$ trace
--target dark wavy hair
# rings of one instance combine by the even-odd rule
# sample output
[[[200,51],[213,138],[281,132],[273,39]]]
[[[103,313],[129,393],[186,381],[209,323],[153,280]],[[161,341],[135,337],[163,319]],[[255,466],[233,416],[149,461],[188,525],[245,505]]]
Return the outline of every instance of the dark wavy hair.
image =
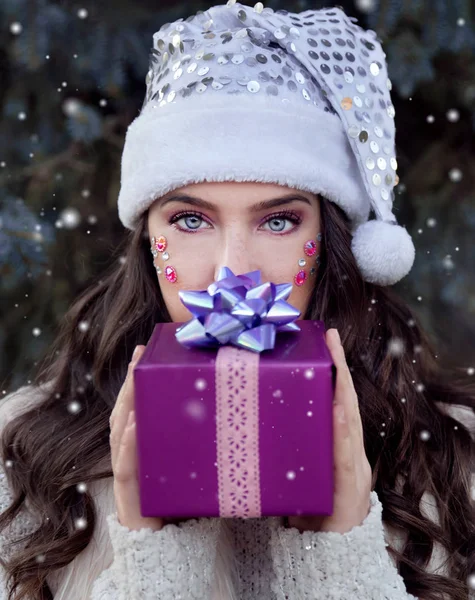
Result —
[[[351,226],[344,212],[334,203],[321,199],[321,216],[325,242],[321,257],[321,266],[304,319],[323,320],[327,328],[336,327],[340,332],[358,396],[364,431],[365,450],[373,470],[373,485],[383,505],[383,522],[408,533],[407,541],[401,552],[388,546],[410,593],[426,600],[446,599],[466,600],[468,592],[467,578],[475,569],[475,514],[470,492],[470,478],[474,457],[474,442],[468,428],[441,409],[437,404],[468,406],[475,412],[475,390],[455,380],[455,374],[444,370],[434,357],[434,350],[416,317],[392,289],[364,282],[351,251]],[[40,527],[26,539],[26,546],[3,565],[8,574],[9,600],[15,590],[17,598],[52,599],[45,577],[70,562],[90,543],[97,518],[91,494],[78,492],[77,485],[113,476],[110,460],[109,419],[135,346],[147,343],[156,322],[171,322],[150,256],[147,216],[145,212],[136,230],[125,235],[112,265],[79,296],[62,320],[55,343],[39,365],[32,385],[55,381],[43,402],[12,420],[4,429],[1,449],[3,461],[12,460],[14,466],[6,471],[14,502],[0,515],[0,532],[15,518],[26,498],[43,518]],[[425,572],[435,542],[442,544],[448,552],[447,577]],[[435,496],[440,516],[440,526],[425,517],[420,510],[420,501],[425,490]],[[389,342],[396,340],[404,345],[404,353],[391,352]],[[72,415],[66,407],[76,399],[83,409]],[[82,516],[88,525],[78,531],[73,523]],[[397,475],[404,476],[404,489],[396,491]],[[430,431],[430,439],[420,439],[422,430]],[[46,559],[39,564],[35,558],[41,553]],[[83,322],[90,324],[86,330],[78,325]]]

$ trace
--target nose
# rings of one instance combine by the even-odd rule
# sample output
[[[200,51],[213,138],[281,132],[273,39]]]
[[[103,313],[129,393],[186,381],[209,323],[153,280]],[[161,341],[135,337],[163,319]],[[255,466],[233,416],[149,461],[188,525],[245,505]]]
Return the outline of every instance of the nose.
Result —
[[[225,266],[232,270],[235,275],[240,275],[257,269],[258,257],[253,254],[251,241],[246,239],[244,235],[230,230],[222,239],[216,248],[215,257],[215,264],[214,279],[216,280],[221,268]]]

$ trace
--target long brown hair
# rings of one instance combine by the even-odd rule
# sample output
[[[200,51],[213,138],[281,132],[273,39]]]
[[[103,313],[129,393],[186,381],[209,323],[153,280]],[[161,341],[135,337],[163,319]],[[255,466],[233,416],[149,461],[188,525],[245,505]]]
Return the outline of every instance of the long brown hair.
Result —
[[[319,273],[304,319],[323,319],[327,328],[338,327],[357,391],[364,430],[365,449],[374,474],[373,485],[383,505],[383,522],[408,532],[407,542],[400,553],[389,546],[410,594],[429,600],[445,597],[455,600],[467,599],[467,578],[475,569],[475,517],[470,492],[470,477],[474,456],[474,442],[467,427],[442,411],[436,403],[464,405],[475,411],[475,390],[459,383],[438,364],[432,344],[422,330],[415,315],[393,290],[364,282],[352,255],[350,226],[347,217],[338,206],[322,198],[321,211],[325,241]],[[10,594],[17,598],[52,599],[46,580],[47,574],[70,563],[91,541],[96,521],[93,496],[78,491],[76,485],[114,476],[110,464],[109,419],[136,344],[146,344],[156,322],[171,322],[151,261],[146,212],[136,230],[126,235],[109,270],[100,276],[78,297],[61,322],[56,342],[39,365],[32,385],[54,382],[42,403],[12,420],[3,432],[2,459],[15,465],[5,471],[15,500],[0,516],[0,532],[14,519],[26,498],[42,517],[41,527],[26,539],[28,547],[16,552],[4,566],[9,576]],[[425,572],[435,541],[448,549],[448,577]],[[420,514],[420,501],[425,490],[435,496],[440,516],[440,526]],[[403,491],[396,491],[397,475],[405,476]],[[86,527],[78,530],[73,525],[80,516],[86,519]],[[83,409],[72,414],[67,407],[76,400]],[[394,341],[403,345],[404,352],[393,352]],[[39,564],[35,558],[40,554],[46,558]],[[431,437],[419,435],[426,429]]]

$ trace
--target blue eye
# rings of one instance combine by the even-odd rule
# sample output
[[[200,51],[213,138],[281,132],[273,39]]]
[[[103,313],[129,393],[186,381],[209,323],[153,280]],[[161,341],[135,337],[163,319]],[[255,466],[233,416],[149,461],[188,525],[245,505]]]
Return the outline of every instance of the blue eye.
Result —
[[[208,222],[201,213],[190,211],[182,211],[172,216],[169,220],[169,224],[174,224],[181,220],[185,220],[185,227],[174,227],[179,231],[187,233],[194,233],[200,229],[200,221]],[[271,215],[264,220],[262,224],[273,223],[283,221],[284,225],[281,229],[276,229],[271,228],[270,231],[277,233],[284,231],[285,227],[285,221],[289,221],[298,226],[301,223],[302,219],[298,214],[291,211],[283,211],[279,213]],[[295,229],[295,227],[287,232],[285,233],[289,233]]]

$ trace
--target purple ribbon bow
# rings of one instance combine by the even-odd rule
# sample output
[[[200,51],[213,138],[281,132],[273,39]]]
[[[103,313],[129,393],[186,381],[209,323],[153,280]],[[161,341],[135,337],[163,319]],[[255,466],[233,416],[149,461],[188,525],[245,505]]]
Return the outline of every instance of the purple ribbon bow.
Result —
[[[215,282],[209,285],[206,291],[178,291],[181,300],[195,317],[178,328],[175,335],[178,342],[187,347],[194,347],[198,346],[213,347],[230,344],[256,352],[274,348],[276,332],[289,331],[300,331],[300,327],[294,322],[302,313],[285,301],[291,293],[292,284],[275,284],[271,282],[261,283],[261,274],[259,270],[236,276],[228,267],[222,267]]]

